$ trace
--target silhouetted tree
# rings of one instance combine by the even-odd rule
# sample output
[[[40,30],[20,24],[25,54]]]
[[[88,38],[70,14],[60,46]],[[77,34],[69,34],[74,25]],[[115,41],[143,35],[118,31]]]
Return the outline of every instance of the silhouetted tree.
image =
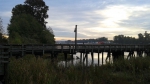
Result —
[[[40,24],[39,23],[34,17],[29,14],[21,14],[19,15],[14,17],[14,19],[8,26],[9,39],[9,43],[17,43],[21,44],[24,43],[28,44],[32,43],[36,44],[35,43],[37,44],[42,43],[50,44],[54,44],[55,40],[54,42],[54,35],[51,34],[47,29],[43,29],[43,26]]]
[[[145,42],[146,43],[150,43],[150,35],[149,32],[148,34],[146,30],[144,34],[145,40],[144,38]]]
[[[104,37],[100,37],[100,38],[95,39],[98,41],[108,41],[108,38]]]
[[[123,44],[124,43],[123,39],[124,41],[124,35],[117,35],[119,36],[114,36],[114,41],[115,43],[119,43]]]
[[[126,36],[122,35],[117,35],[119,36],[114,36],[114,43],[125,44],[135,44],[136,43],[136,39],[133,37]]]
[[[41,25],[45,27],[42,28],[46,28],[46,23],[48,23],[44,20],[47,18],[48,18],[47,10],[48,12],[49,8],[48,7],[43,0],[27,0],[23,3],[25,4],[19,4],[15,6],[12,10],[12,16],[11,21],[12,21],[14,16],[26,13],[27,14],[29,14],[36,18]]]
[[[54,35],[53,29],[50,27],[47,28],[47,29],[50,33]]]
[[[28,12],[35,17],[42,25],[42,26],[46,27],[46,23],[48,23],[44,20],[47,18],[48,18],[47,10],[48,12],[49,8],[45,3],[43,0],[27,0],[24,2],[25,6],[28,6],[27,9],[29,6],[29,10],[32,9],[32,11]],[[31,8],[30,9],[30,7],[31,7]]]
[[[48,7],[43,0],[26,0],[23,5],[21,4],[15,6],[12,10],[12,15],[9,26],[8,26],[9,40],[10,43],[46,43],[53,44],[55,43],[54,34],[52,31],[52,28],[51,30],[46,28],[46,23],[45,19],[48,18],[48,13],[47,15]]]
[[[140,32],[138,35],[138,40],[141,45],[144,41],[144,37]]]

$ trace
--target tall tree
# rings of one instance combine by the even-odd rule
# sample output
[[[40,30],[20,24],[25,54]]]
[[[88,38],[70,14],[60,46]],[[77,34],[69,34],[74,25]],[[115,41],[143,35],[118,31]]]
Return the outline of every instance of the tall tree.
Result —
[[[12,15],[9,26],[8,27],[9,39],[10,43],[45,43],[54,44],[55,41],[53,32],[52,32],[46,28],[46,23],[45,19],[48,18],[48,13],[47,15],[48,7],[43,0],[27,0],[23,3],[25,4],[19,4],[15,6],[12,10]]]
[[[34,17],[29,14],[21,14],[19,15],[14,17],[14,19],[11,24],[8,25],[9,41],[10,43],[14,43],[23,44],[23,43],[28,44],[32,43],[36,44],[43,43],[49,44],[47,43],[51,44],[54,44],[54,39],[51,39],[55,37],[54,36],[50,36],[51,33],[44,30],[42,25],[40,24],[39,23]]]
[[[53,29],[50,27],[48,27],[47,29],[53,36],[54,34]]]
[[[22,14],[29,14],[33,16],[33,11],[31,7],[26,5],[19,4],[15,6],[12,10],[12,16],[10,22],[12,22],[14,18],[15,17]]]
[[[144,34],[145,42],[143,43],[150,43],[150,35],[149,32],[148,34],[146,30]]]
[[[24,3],[25,5],[31,7],[32,11],[33,12],[30,12],[32,16],[33,15],[44,27],[46,27],[46,23],[48,23],[44,20],[47,18],[48,18],[47,10],[48,12],[49,8],[48,7],[43,0],[26,0]],[[30,10],[30,8],[28,9]]]
[[[138,37],[139,43],[142,44],[144,40],[144,35],[140,33],[139,32]]]
[[[45,3],[43,0],[26,0],[23,5],[21,4],[16,5],[12,10],[12,16],[13,14],[12,19],[13,21],[13,16],[14,16],[25,13],[28,14],[29,14],[36,18],[41,25],[45,27],[43,28],[46,28],[46,23],[48,23],[44,20],[48,18],[48,16],[47,12],[49,9],[49,8]]]

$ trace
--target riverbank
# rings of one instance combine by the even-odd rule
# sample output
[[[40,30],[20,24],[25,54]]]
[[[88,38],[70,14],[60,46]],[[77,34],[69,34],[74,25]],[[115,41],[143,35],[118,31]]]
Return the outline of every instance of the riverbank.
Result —
[[[69,66],[67,68],[62,65],[57,65],[58,63],[53,62],[52,63],[50,59],[36,58],[33,56],[29,55],[22,58],[17,59],[13,58],[10,58],[10,62],[8,68],[8,84],[132,84],[130,83],[140,84],[138,83],[146,84],[150,83],[150,57],[139,58],[135,58],[128,60],[124,60],[114,62],[116,63],[110,64],[106,64],[102,66],[90,66],[88,67],[80,65],[80,64]]]

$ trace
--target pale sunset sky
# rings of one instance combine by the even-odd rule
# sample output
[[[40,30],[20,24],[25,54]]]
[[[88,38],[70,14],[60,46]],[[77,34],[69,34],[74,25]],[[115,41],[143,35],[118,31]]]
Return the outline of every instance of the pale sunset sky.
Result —
[[[48,12],[49,18],[45,20],[49,23],[47,23],[47,27],[51,27],[52,28],[55,35],[55,39],[58,40],[74,40],[75,33],[74,32],[75,25],[78,25],[78,39],[90,39],[101,37],[106,37],[110,40],[112,40],[113,36],[122,34],[128,36],[137,37],[139,33],[144,33],[145,31],[150,32],[150,0],[44,0],[47,6],[49,6],[49,10]],[[12,8],[19,4],[23,4],[25,0],[0,0],[0,17],[2,18],[5,31],[6,33],[7,31],[7,26],[12,15],[11,12]]]

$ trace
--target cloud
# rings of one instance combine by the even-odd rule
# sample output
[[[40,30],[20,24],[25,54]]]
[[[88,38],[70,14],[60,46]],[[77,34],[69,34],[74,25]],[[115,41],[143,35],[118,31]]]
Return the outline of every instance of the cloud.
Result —
[[[2,18],[4,30],[5,34],[7,31],[7,26],[10,20],[11,16],[12,15],[10,11],[6,11],[2,12],[0,10],[0,15],[1,13],[0,18]]]
[[[104,17],[105,18],[101,21],[98,22],[101,24],[98,28],[94,28],[96,29],[92,31],[99,31],[101,30],[106,33],[112,33],[111,32],[115,34],[122,34],[135,36],[142,31],[143,32],[145,31],[146,27],[150,26],[149,25],[148,22],[150,22],[150,18],[149,13],[150,15],[149,10],[150,12],[149,6],[143,5],[145,6],[135,6],[123,5],[111,6],[113,5],[109,6],[102,10],[97,10],[96,13],[97,13]],[[108,36],[106,34],[104,35]]]
[[[143,33],[144,31],[148,31],[150,28],[149,29],[150,23],[149,25],[150,19],[150,1],[148,0],[142,1],[144,0],[44,0],[49,7],[49,11],[48,12],[49,18],[45,20],[49,23],[46,25],[52,27],[53,30],[56,38],[59,39],[74,39],[74,32],[75,25],[78,25],[78,37],[79,39],[84,38],[95,38],[102,37],[104,36],[110,38],[108,39],[113,39],[113,36],[116,35],[122,34],[132,36],[137,36],[138,33]],[[0,12],[2,18],[5,26],[9,23],[9,20],[11,16],[11,9],[16,5],[23,2],[16,0],[15,1],[11,3],[3,0],[0,4],[1,9]]]
[[[139,19],[138,17],[143,17],[143,15],[147,14],[146,17],[149,13],[149,10],[147,6],[143,6],[137,7],[139,6],[121,5],[109,5],[102,9],[84,10],[84,9],[77,11],[69,10],[63,9],[65,10],[60,10],[57,8],[51,8],[51,10],[49,13],[50,16],[48,20],[47,21],[49,22],[48,25],[52,26],[56,35],[56,37],[61,35],[63,37],[72,37],[74,28],[76,27],[74,27],[77,23],[78,27],[78,31],[79,37],[86,38],[95,38],[99,37],[104,36],[108,37],[109,39],[113,39],[113,36],[119,34],[131,35],[135,36],[140,32],[145,30],[136,26],[133,27],[134,23],[135,25],[138,24],[138,21],[142,21],[146,19],[147,19],[147,17]],[[146,22],[142,24],[146,24],[149,22]],[[142,28],[145,25],[141,25]],[[64,30],[66,32],[60,32]],[[58,31],[60,31],[59,33],[58,35]],[[148,18],[150,18],[149,16]],[[137,29],[138,27],[138,31]],[[132,32],[131,30],[132,28]],[[132,19],[133,18],[135,19]]]
[[[12,14],[11,13],[10,11],[5,11],[1,12],[0,10],[0,12],[1,16],[0,14],[1,17],[10,18]]]
[[[140,28],[144,30],[149,30],[150,28],[149,29],[150,25],[149,23],[150,21],[150,10],[149,6],[143,6],[145,7],[141,7],[135,8],[135,9],[134,13],[133,11],[130,17],[129,18],[131,19],[123,20],[119,23],[118,24],[123,26],[126,27],[131,28],[131,27],[135,28],[140,29]]]

